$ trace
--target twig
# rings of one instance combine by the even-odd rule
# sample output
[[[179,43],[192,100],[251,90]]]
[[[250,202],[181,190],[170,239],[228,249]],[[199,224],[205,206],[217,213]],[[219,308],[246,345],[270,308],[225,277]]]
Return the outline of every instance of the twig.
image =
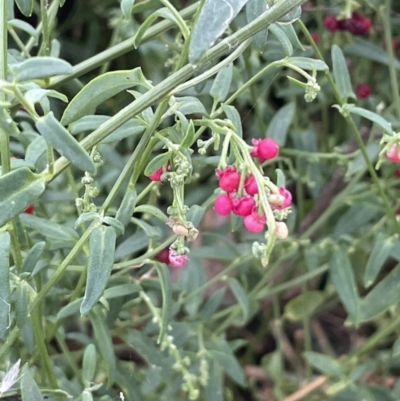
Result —
[[[305,386],[288,397],[283,400],[285,401],[298,401],[302,399],[321,386],[327,381],[327,377],[323,376],[320,376],[315,379],[309,383],[305,385]]]

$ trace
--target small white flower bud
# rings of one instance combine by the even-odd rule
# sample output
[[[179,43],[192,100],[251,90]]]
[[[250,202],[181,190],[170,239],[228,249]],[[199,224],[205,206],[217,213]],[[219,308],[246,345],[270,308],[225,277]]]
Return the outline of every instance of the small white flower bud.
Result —
[[[285,239],[288,237],[289,233],[288,227],[287,226],[285,222],[276,222],[275,235],[276,233],[277,238],[281,239]]]

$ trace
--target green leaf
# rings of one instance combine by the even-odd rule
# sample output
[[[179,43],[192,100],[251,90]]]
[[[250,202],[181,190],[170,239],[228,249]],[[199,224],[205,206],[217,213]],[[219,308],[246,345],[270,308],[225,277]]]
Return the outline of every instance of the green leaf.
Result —
[[[125,230],[125,229],[121,222],[115,218],[110,216],[105,216],[103,219],[103,224],[105,224],[113,228],[117,236],[117,237],[123,234]]]
[[[151,160],[146,167],[144,173],[144,175],[148,176],[160,168],[166,166],[169,161],[171,157],[172,152],[168,152],[158,155]]]
[[[16,289],[15,302],[15,318],[17,327],[21,329],[25,324],[28,318],[28,305],[30,300],[29,295],[29,285],[24,281],[20,281]]]
[[[160,331],[157,342],[162,344],[164,337],[168,331],[168,327],[172,314],[172,283],[168,267],[164,264],[156,263],[155,266],[157,270],[161,286],[163,302],[162,306],[161,323]]]
[[[373,283],[390,254],[394,245],[394,239],[391,237],[388,238],[386,234],[380,232],[377,236],[376,240],[371,252],[365,269],[364,276],[364,286],[367,288]]]
[[[136,68],[132,70],[107,72],[94,79],[84,86],[72,100],[64,112],[60,123],[65,126],[82,117],[89,114],[94,114],[97,106],[122,91],[137,85],[143,86],[148,89],[152,88],[148,80],[146,80],[140,68]]]
[[[37,242],[30,250],[23,262],[22,268],[22,272],[28,272],[32,273],[34,269],[35,266],[39,260],[40,257],[46,244],[44,241],[40,241],[42,242]]]
[[[97,218],[98,219],[100,219],[100,217],[99,213],[95,212],[85,212],[80,215],[76,221],[74,227],[75,229],[81,225],[87,222],[89,222]]]
[[[1,107],[1,104],[0,107],[0,129],[4,131],[10,135],[14,135],[15,136],[19,134],[19,131],[17,125],[11,117],[8,111],[7,111],[6,107]]]
[[[246,383],[244,374],[242,369],[235,357],[226,353],[216,350],[211,350],[210,353],[212,357],[229,376],[237,383],[242,386],[245,386]]]
[[[195,137],[195,130],[193,120],[190,120],[188,127],[180,145],[181,148],[188,148],[193,144]]]
[[[322,303],[324,302],[325,298],[322,292],[318,291],[307,291],[291,299],[285,306],[284,316],[291,321],[295,322],[300,321],[305,318],[311,317]]]
[[[198,205],[195,205],[191,206],[187,214],[187,220],[193,223],[194,227],[198,227],[206,211],[206,208]]]
[[[56,320],[60,320],[75,314],[79,311],[82,300],[82,298],[78,298],[61,308],[58,312],[56,318]]]
[[[55,115],[51,112],[39,118],[36,123],[36,127],[45,139],[48,142],[62,155],[66,157],[71,163],[82,170],[95,173],[96,169],[93,161],[87,152],[79,143],[61,124],[54,116]]]
[[[155,227],[145,222],[140,219],[134,218],[130,220],[136,225],[142,229],[148,238],[152,238],[155,239],[161,237],[161,230],[159,227]]]
[[[27,364],[26,364],[22,370],[21,377],[21,393],[22,401],[43,401],[43,397],[41,393],[39,388],[35,382],[33,377]]]
[[[45,178],[35,174],[27,167],[22,167],[0,177],[0,227],[8,221],[26,209],[30,205],[44,192],[45,186]]]
[[[7,334],[10,323],[10,313],[11,309],[10,304],[10,294],[9,271],[9,263],[10,241],[10,236],[8,232],[0,233],[0,298],[0,338],[4,340]]]
[[[207,300],[203,306],[200,310],[198,316],[205,321],[209,321],[217,310],[218,308],[221,304],[225,296],[226,291],[226,287],[221,287],[212,294]]]
[[[360,107],[357,107],[351,104],[343,104],[342,109],[351,113],[359,115],[375,123],[381,127],[387,134],[392,135],[393,135],[393,130],[391,124],[378,114]]]
[[[94,379],[96,368],[97,359],[96,348],[94,344],[89,344],[86,348],[83,356],[82,371],[82,382],[84,386],[88,386]]]
[[[249,0],[246,5],[246,11],[247,23],[250,23],[266,11],[267,9],[265,0]],[[264,29],[259,32],[255,34],[253,38],[255,47],[257,51],[261,52],[265,51],[267,42],[268,33],[268,29]]]
[[[43,99],[47,99],[45,98],[50,97],[56,98],[62,101],[67,103],[68,102],[68,98],[63,94],[54,90],[50,90],[39,88],[34,88],[36,89],[31,89],[26,92],[25,92],[24,96],[27,101],[33,108],[36,103],[41,103]],[[43,109],[43,104],[42,107]]]
[[[99,225],[90,233],[89,248],[89,255],[87,275],[86,287],[83,301],[80,308],[80,312],[82,316],[88,313],[98,301],[107,284],[108,279],[111,273],[114,261],[116,234],[114,228],[101,225]]]
[[[301,6],[297,6],[289,11],[289,12],[278,19],[278,22],[282,24],[288,24],[292,23],[299,18],[300,18],[302,11],[302,10]]]
[[[128,284],[123,284],[112,287],[105,290],[103,296],[107,299],[111,299],[125,296],[133,294],[140,292],[142,288],[139,284],[133,283],[126,283]]]
[[[34,39],[34,43],[38,43],[39,38],[39,34],[38,33],[34,27],[28,23],[22,20],[16,19],[12,19],[8,21],[8,24],[14,28],[20,29],[21,30],[27,33]]]
[[[33,0],[15,0],[16,5],[24,16],[29,17],[31,16],[33,10],[34,2]]]
[[[380,63],[381,64],[389,66],[393,62],[396,69],[400,70],[400,63],[398,59],[391,60],[386,50],[383,49],[382,46],[374,44],[371,41],[356,37],[352,37],[352,43],[351,43],[344,46],[344,53],[353,56],[357,56]]]
[[[304,357],[310,364],[320,371],[328,376],[338,378],[344,375],[344,370],[338,362],[332,358],[326,355],[311,351],[303,352]]]
[[[294,117],[296,108],[296,103],[292,102],[279,109],[278,113],[275,113],[269,125],[267,130],[266,137],[269,137],[273,139],[281,146],[285,145],[288,131]]]
[[[191,64],[195,64],[209,47],[221,36],[231,22],[241,10],[248,0],[206,0],[201,10],[192,32],[190,45],[189,48],[189,60]]]
[[[24,225],[33,229],[39,232],[45,236],[51,238],[62,241],[75,242],[79,239],[79,235],[71,228],[67,226],[59,224],[43,218],[40,218],[34,215],[24,214],[20,216],[21,221]]]
[[[357,325],[359,323],[360,309],[360,305],[357,287],[354,275],[350,261],[346,252],[343,248],[337,248],[334,252],[329,261],[330,275],[339,297],[353,322]]]
[[[224,393],[223,388],[224,390],[223,376],[222,371],[218,363],[214,361],[210,361],[209,372],[209,379],[207,384],[205,388],[205,395],[206,401],[224,401]]]
[[[288,59],[288,63],[292,64],[302,69],[311,71],[314,69],[317,71],[327,71],[329,68],[326,63],[321,60],[314,59],[303,57],[291,57]]]
[[[283,31],[287,37],[290,41],[293,47],[299,50],[304,51],[305,49],[301,43],[294,28],[292,23],[287,24],[285,23],[280,23],[279,26]]]
[[[243,322],[246,322],[248,320],[250,313],[250,303],[246,292],[242,286],[237,279],[230,277],[227,280],[230,287],[235,297],[239,303],[243,313]]]
[[[187,96],[183,97],[176,97],[174,98],[174,102],[171,102],[170,106],[176,107],[178,103],[178,107],[175,109],[185,115],[194,114],[200,114],[207,115],[207,112],[203,104],[200,100],[195,97],[191,96]]]
[[[279,25],[275,23],[272,23],[268,28],[268,29],[275,37],[279,42],[281,45],[284,52],[286,56],[290,57],[293,53],[293,48],[292,44],[288,38],[285,33]]]
[[[361,302],[360,322],[370,321],[385,311],[390,307],[396,304],[400,301],[400,293],[399,289],[400,277],[400,264],[398,264],[390,273],[373,288]]]
[[[216,76],[214,80],[209,93],[213,97],[215,102],[220,102],[224,101],[227,97],[230,89],[232,79],[233,71],[233,62],[227,66],[219,71]]]
[[[140,205],[135,208],[134,211],[136,213],[144,213],[149,214],[155,217],[164,223],[166,223],[168,219],[168,216],[164,213],[157,207],[152,205],[144,204],[145,205]]]
[[[334,79],[337,85],[338,91],[340,96],[343,101],[346,101],[350,97],[356,100],[356,97],[353,91],[348,70],[345,58],[341,49],[337,45],[333,45],[331,53],[332,53],[333,73]]]
[[[120,8],[125,19],[130,19],[132,11],[132,8],[135,2],[135,0],[121,0]]]
[[[25,160],[27,163],[34,166],[39,158],[45,153],[47,149],[47,145],[45,140],[42,136],[38,135],[28,146],[27,150],[26,148]]]
[[[17,82],[21,82],[47,78],[59,75],[69,75],[74,72],[73,67],[65,61],[54,57],[34,57],[17,64],[10,65],[10,68]]]
[[[124,228],[127,226],[134,212],[136,204],[137,194],[135,186],[128,186],[124,194],[124,196],[116,215],[116,219],[120,221]]]
[[[235,128],[236,133],[239,137],[243,137],[243,133],[240,114],[234,106],[227,105],[225,104],[221,104],[221,106],[227,117],[232,123]]]
[[[107,326],[105,317],[102,312],[102,311],[98,305],[89,312],[89,318],[92,324],[94,332],[94,336],[96,340],[98,346],[97,347],[99,350],[102,357],[103,364],[105,365],[108,379],[108,388],[115,382],[115,377],[117,369],[116,362],[115,354],[110,331]]]

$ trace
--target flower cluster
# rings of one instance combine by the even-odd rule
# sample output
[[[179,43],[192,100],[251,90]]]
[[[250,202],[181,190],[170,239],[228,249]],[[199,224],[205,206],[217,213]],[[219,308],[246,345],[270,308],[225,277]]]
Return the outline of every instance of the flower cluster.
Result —
[[[253,174],[249,174],[243,177],[234,165],[229,165],[222,169],[216,169],[216,173],[219,181],[219,188],[225,192],[216,197],[214,205],[214,210],[219,214],[225,216],[231,213],[244,218],[244,226],[249,232],[258,233],[263,231],[266,223],[266,217],[259,204],[258,199],[260,189]],[[265,139],[253,139],[253,147],[249,154],[261,162],[275,158],[279,152],[279,147],[275,141],[269,137]],[[277,193],[269,192],[268,200],[273,210],[283,210],[288,208],[292,202],[292,195],[286,188],[280,187]]]
[[[339,30],[347,31],[357,36],[365,36],[369,33],[372,23],[370,19],[361,14],[357,12],[353,12],[350,18],[346,19],[339,19],[333,15],[329,15],[325,16],[323,22],[326,29],[331,32],[335,32]]]

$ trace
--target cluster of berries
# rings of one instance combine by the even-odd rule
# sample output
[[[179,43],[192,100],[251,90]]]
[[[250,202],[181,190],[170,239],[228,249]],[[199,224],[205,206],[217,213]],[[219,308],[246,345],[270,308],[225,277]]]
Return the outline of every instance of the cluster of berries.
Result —
[[[389,160],[395,163],[400,163],[400,147],[397,143],[393,143],[393,144],[390,149],[386,154]]]
[[[357,12],[352,12],[351,18],[345,19],[339,19],[333,15],[329,15],[325,16],[323,22],[326,29],[331,32],[335,32],[339,30],[347,31],[357,36],[364,36],[368,35],[372,24],[371,19],[368,18]]]
[[[214,210],[219,214],[225,216],[231,213],[244,218],[244,226],[249,232],[258,233],[264,230],[266,222],[265,214],[260,212],[257,201],[258,200],[259,188],[253,174],[246,176],[243,181],[244,184],[242,189],[239,188],[242,181],[242,177],[233,164],[222,169],[217,169],[216,172],[219,182],[219,186],[225,193],[218,195],[215,201]],[[279,152],[279,147],[275,141],[269,137],[265,139],[254,139],[253,142],[254,147],[250,153],[253,157],[258,158],[261,162],[275,158]],[[268,199],[272,208],[276,210],[282,210],[288,208],[292,202],[292,194],[286,189],[280,186],[278,194],[270,194]]]

